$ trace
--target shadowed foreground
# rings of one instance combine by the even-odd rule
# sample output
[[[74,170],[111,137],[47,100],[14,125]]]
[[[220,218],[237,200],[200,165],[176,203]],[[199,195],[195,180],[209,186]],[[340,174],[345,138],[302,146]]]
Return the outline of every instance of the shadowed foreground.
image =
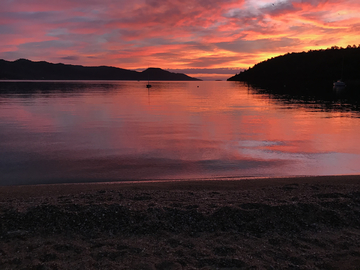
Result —
[[[360,177],[356,176],[329,177],[250,180],[232,181],[210,181],[106,184],[0,187],[0,269],[200,269],[359,269],[360,257]]]

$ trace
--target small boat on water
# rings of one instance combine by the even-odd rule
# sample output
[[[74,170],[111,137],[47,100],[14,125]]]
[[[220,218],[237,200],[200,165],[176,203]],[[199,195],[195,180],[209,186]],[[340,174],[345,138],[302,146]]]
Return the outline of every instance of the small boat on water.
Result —
[[[148,78],[148,85],[147,83],[146,88],[151,88],[152,86],[149,81],[149,76]]]
[[[342,80],[338,80],[338,81],[333,83],[333,86],[336,87],[340,88],[341,87],[345,87],[346,85]]]
[[[346,87],[346,84],[342,81],[344,70],[344,58],[343,56],[342,62],[341,77],[342,78],[337,81],[333,83],[333,87],[335,90],[335,88],[339,90],[341,90]]]

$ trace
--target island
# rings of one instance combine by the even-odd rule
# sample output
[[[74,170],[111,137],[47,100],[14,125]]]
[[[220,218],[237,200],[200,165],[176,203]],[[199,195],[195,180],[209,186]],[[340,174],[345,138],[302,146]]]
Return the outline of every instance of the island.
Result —
[[[299,83],[313,81],[327,81],[331,83],[340,79],[344,80],[347,83],[359,83],[360,75],[360,45],[357,47],[356,45],[350,46],[350,45],[345,48],[334,46],[324,50],[310,50],[307,52],[289,53],[272,58],[266,60],[256,64],[252,67],[239,73],[227,80],[230,81],[243,81],[251,83],[279,82],[283,84],[291,82]]]
[[[60,63],[55,64],[43,61],[32,61],[25,59],[19,59],[15,61],[8,61],[0,59],[0,79],[3,80],[149,80],[172,81],[200,81],[200,79],[194,78],[181,73],[174,73],[158,68],[149,68],[141,72],[114,67],[106,66],[90,66],[72,65]]]

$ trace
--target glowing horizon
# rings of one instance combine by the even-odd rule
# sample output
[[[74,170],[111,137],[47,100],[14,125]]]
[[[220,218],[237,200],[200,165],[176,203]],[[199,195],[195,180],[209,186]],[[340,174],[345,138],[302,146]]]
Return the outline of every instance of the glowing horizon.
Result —
[[[39,0],[29,1],[23,0],[7,1],[0,2],[0,58],[11,61],[21,58],[37,61],[96,66],[105,65],[137,70],[144,69],[151,66],[169,70],[185,70],[204,77],[225,78],[266,59],[286,53],[328,48],[334,46],[359,45],[358,35],[360,28],[360,2],[353,0],[260,0],[135,0],[130,2],[123,0],[73,0],[51,1]],[[197,72],[206,69],[212,72]],[[224,70],[230,71],[225,75]]]

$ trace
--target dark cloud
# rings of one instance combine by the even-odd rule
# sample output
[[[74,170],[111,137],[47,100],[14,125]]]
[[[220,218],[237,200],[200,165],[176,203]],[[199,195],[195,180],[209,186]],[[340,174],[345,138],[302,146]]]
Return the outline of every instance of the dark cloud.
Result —
[[[75,61],[80,59],[80,57],[78,56],[65,56],[67,57],[62,57],[59,59],[66,60]]]
[[[195,74],[200,74],[198,73],[205,74],[233,74],[239,71],[239,69],[227,68],[194,68],[190,69],[167,69],[168,71],[176,73]]]
[[[236,41],[232,42],[227,42],[217,43],[216,45],[220,48],[230,51],[235,52],[242,52],[253,53],[259,51],[265,52],[266,51],[273,51],[274,49],[285,48],[289,47],[298,43],[298,39],[294,38],[295,39],[289,38],[282,38],[280,39],[276,39],[270,40],[266,39],[256,40],[242,40],[240,39]]]
[[[228,13],[224,14],[225,17],[234,19],[238,19],[243,22],[249,22],[247,21],[258,20],[256,21],[262,20],[263,16],[263,15],[259,10],[251,9],[248,10],[244,9],[233,9],[234,10],[230,10]]]
[[[265,14],[267,14],[271,16],[278,16],[283,14],[286,13],[286,14],[294,12],[301,9],[299,7],[295,7],[293,4],[294,1],[285,1],[283,2],[278,2],[272,3],[263,8],[260,9],[261,12]]]
[[[74,44],[73,41],[59,40],[49,40],[51,41],[33,42],[32,42],[21,44],[17,47],[20,49],[27,50],[45,50],[50,48],[63,49],[69,47],[71,48]]]
[[[17,29],[14,26],[10,25],[0,25],[0,35],[5,34],[10,34],[15,33],[13,32]]]
[[[220,56],[209,56],[207,57],[200,57],[193,59],[189,59],[190,64],[189,62],[188,66],[191,67],[205,68],[211,66],[225,66],[229,63],[228,62],[234,61],[234,58],[232,57]]]

